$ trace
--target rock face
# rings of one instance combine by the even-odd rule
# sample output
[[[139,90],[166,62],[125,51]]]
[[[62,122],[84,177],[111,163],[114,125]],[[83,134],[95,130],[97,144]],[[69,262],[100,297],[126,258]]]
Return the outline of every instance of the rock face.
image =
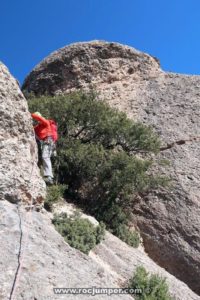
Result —
[[[26,79],[23,86],[23,90],[37,94],[49,93],[54,94],[67,93],[76,89],[88,89],[92,87],[96,88],[101,98],[105,98],[112,105],[126,112],[128,116],[151,125],[161,137],[163,144],[163,148],[160,154],[161,158],[170,160],[170,167],[160,171],[173,178],[173,184],[170,190],[161,190],[153,193],[144,199],[140,199],[133,208],[134,218],[140,230],[144,240],[145,249],[155,261],[177,277],[187,283],[196,293],[200,294],[200,217],[200,160],[199,156],[200,150],[200,112],[200,76],[189,76],[163,72],[159,67],[158,61],[154,58],[129,47],[118,44],[94,41],[89,43],[79,43],[65,47],[53,53],[37,66]]]
[[[45,194],[45,185],[39,174],[39,170],[37,166],[37,151],[31,117],[28,111],[27,103],[22,93],[21,92],[16,80],[11,76],[7,68],[0,62],[0,145],[0,200],[7,200],[14,203],[21,201],[30,203],[37,202],[41,202]]]
[[[123,286],[127,286],[128,280],[132,277],[135,272],[137,267],[142,265],[151,274],[159,274],[160,277],[165,278],[167,283],[169,287],[169,291],[172,297],[177,300],[185,300],[200,299],[200,296],[198,296],[189,289],[187,285],[180,281],[164,269],[158,266],[145,252],[141,244],[137,249],[130,246],[123,242],[115,236],[110,233],[106,231],[105,237],[103,241],[93,249],[90,251],[89,256],[99,265],[112,276],[112,279],[119,284],[121,283]],[[65,201],[61,201],[53,205],[53,213],[59,214],[64,212],[68,215],[72,215],[78,208],[74,205]],[[96,219],[92,217],[81,212],[81,217],[86,218],[92,223],[96,226],[99,224]]]
[[[0,248],[0,281],[1,285],[0,294],[0,299],[4,300],[11,299],[24,300],[41,299],[39,300],[54,299],[66,299],[66,294],[62,295],[58,295],[54,294],[53,288],[90,288],[93,286],[106,288],[107,287],[118,287],[116,280],[113,280],[111,275],[85,254],[71,248],[54,228],[48,216],[39,212],[31,211],[27,212],[22,205],[17,211],[16,206],[5,200],[0,203],[0,212],[2,223],[0,227],[3,234],[0,235],[0,242],[5,246]],[[114,299],[121,299],[130,300],[133,298],[129,295],[115,295]],[[78,299],[88,299],[89,295],[79,294]],[[97,295],[99,300],[106,299],[107,295]],[[67,299],[74,299],[74,295],[68,292]],[[18,255],[20,252],[20,264],[18,269]],[[17,280],[14,279],[17,271]],[[20,243],[21,234],[22,238]]]
[[[40,63],[28,76],[25,80],[22,89],[38,95],[43,95],[44,93],[53,94],[60,94],[68,92],[78,88],[83,88],[94,87],[98,88],[100,84],[111,84],[117,81],[126,80],[132,75],[137,76],[139,79],[143,73],[148,81],[149,76],[150,77],[155,75],[156,70],[159,70],[159,64],[157,60],[130,47],[114,43],[96,42],[95,41],[91,43],[77,43],[54,52]],[[108,85],[107,90],[109,94],[113,92]]]
[[[38,299],[41,300],[74,299],[74,295],[69,293],[62,295],[58,295],[54,294],[53,288],[120,288],[123,286],[127,287],[126,282],[133,274],[137,266],[142,265],[151,273],[158,273],[167,279],[170,291],[176,300],[199,300],[200,298],[194,293],[184,284],[158,266],[142,251],[128,246],[120,240],[107,232],[104,241],[93,250],[88,256],[70,247],[55,229],[47,212],[26,211],[23,205],[17,206],[7,201],[0,201],[0,211],[1,221],[0,228],[1,232],[0,239],[1,246],[0,249],[0,299],[5,300],[9,299],[26,300]],[[129,300],[133,299],[130,295],[118,294],[108,296],[110,300]],[[94,299],[103,300],[108,298],[107,294],[98,294]],[[86,294],[79,294],[76,298],[85,300],[90,297]]]
[[[170,274],[165,270],[157,265],[153,260],[149,258],[147,254],[143,252],[139,249],[135,249],[129,246],[108,232],[106,234],[105,240],[92,251],[91,250],[90,257],[91,257],[112,274],[112,277],[118,279],[118,281],[123,281],[132,277],[137,267],[142,265],[151,274],[159,274],[160,277],[164,277],[169,287],[169,291],[171,296],[175,299],[185,300],[200,299],[200,297],[189,289],[187,285],[180,281],[175,277]]]

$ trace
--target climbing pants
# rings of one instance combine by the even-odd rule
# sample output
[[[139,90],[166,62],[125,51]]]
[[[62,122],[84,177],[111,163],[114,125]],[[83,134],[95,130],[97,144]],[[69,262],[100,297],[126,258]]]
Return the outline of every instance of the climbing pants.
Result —
[[[45,178],[47,176],[53,178],[52,167],[51,161],[52,149],[50,144],[48,144],[44,143],[42,151],[43,170]]]
[[[40,141],[39,145],[40,147],[40,151],[39,157],[41,154],[41,158],[43,167],[43,174],[45,177],[49,177],[53,178],[52,166],[51,159],[51,158],[55,145],[51,137],[49,137],[44,140],[45,141]]]

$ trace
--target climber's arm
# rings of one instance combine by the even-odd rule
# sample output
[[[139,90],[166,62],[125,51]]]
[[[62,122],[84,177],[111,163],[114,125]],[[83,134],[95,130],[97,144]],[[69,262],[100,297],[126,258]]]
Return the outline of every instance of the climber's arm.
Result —
[[[44,118],[40,116],[36,115],[38,114],[31,113],[32,118],[37,121],[46,125],[48,125],[48,121]]]

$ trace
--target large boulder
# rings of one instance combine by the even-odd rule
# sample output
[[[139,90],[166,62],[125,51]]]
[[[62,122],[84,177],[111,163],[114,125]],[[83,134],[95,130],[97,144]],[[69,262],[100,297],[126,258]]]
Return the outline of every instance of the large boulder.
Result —
[[[140,52],[130,47],[114,43],[96,41],[87,43],[79,43],[65,47],[53,53],[41,62],[28,76],[23,85],[24,91],[38,95],[48,93],[53,95],[68,93],[74,90],[94,88],[100,93],[100,98],[104,98],[112,105],[127,113],[129,117],[143,122],[152,126],[162,139],[163,145],[160,154],[160,158],[170,160],[170,166],[164,169],[160,168],[161,172],[172,178],[173,182],[170,190],[158,190],[147,196],[138,200],[133,209],[135,222],[138,226],[144,239],[145,249],[154,260],[173,274],[188,284],[195,292],[200,294],[199,280],[200,276],[200,185],[200,146],[199,142],[200,114],[200,76],[190,76],[163,72],[159,66],[158,60],[146,54]]]
[[[63,94],[78,88],[81,89],[95,87],[99,89],[102,83],[106,90],[111,99],[114,91],[110,88],[112,83],[121,81],[123,79],[130,78],[130,75],[135,76],[139,78],[145,74],[147,79],[150,77],[155,75],[155,72],[159,70],[159,64],[157,60],[130,47],[114,43],[110,43],[96,41],[89,43],[79,43],[68,46],[54,52],[35,67],[25,80],[22,87],[24,91],[33,93],[37,95],[50,94]]]
[[[23,95],[17,82],[10,74],[7,68],[0,62],[0,131],[0,200],[7,200],[14,203],[21,201],[31,204],[32,203],[41,203],[45,194],[45,184],[40,175],[37,165],[37,150],[31,117],[28,109],[27,102]]]

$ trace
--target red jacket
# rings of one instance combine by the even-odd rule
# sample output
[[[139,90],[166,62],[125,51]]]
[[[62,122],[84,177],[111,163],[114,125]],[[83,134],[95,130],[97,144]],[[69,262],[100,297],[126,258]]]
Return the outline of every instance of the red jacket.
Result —
[[[36,135],[40,140],[44,140],[46,137],[51,136],[52,136],[52,132],[50,122],[46,119],[42,117],[37,115],[37,114],[32,113],[31,115],[33,119],[34,119],[39,122],[39,124],[35,126],[34,125],[34,130]]]

